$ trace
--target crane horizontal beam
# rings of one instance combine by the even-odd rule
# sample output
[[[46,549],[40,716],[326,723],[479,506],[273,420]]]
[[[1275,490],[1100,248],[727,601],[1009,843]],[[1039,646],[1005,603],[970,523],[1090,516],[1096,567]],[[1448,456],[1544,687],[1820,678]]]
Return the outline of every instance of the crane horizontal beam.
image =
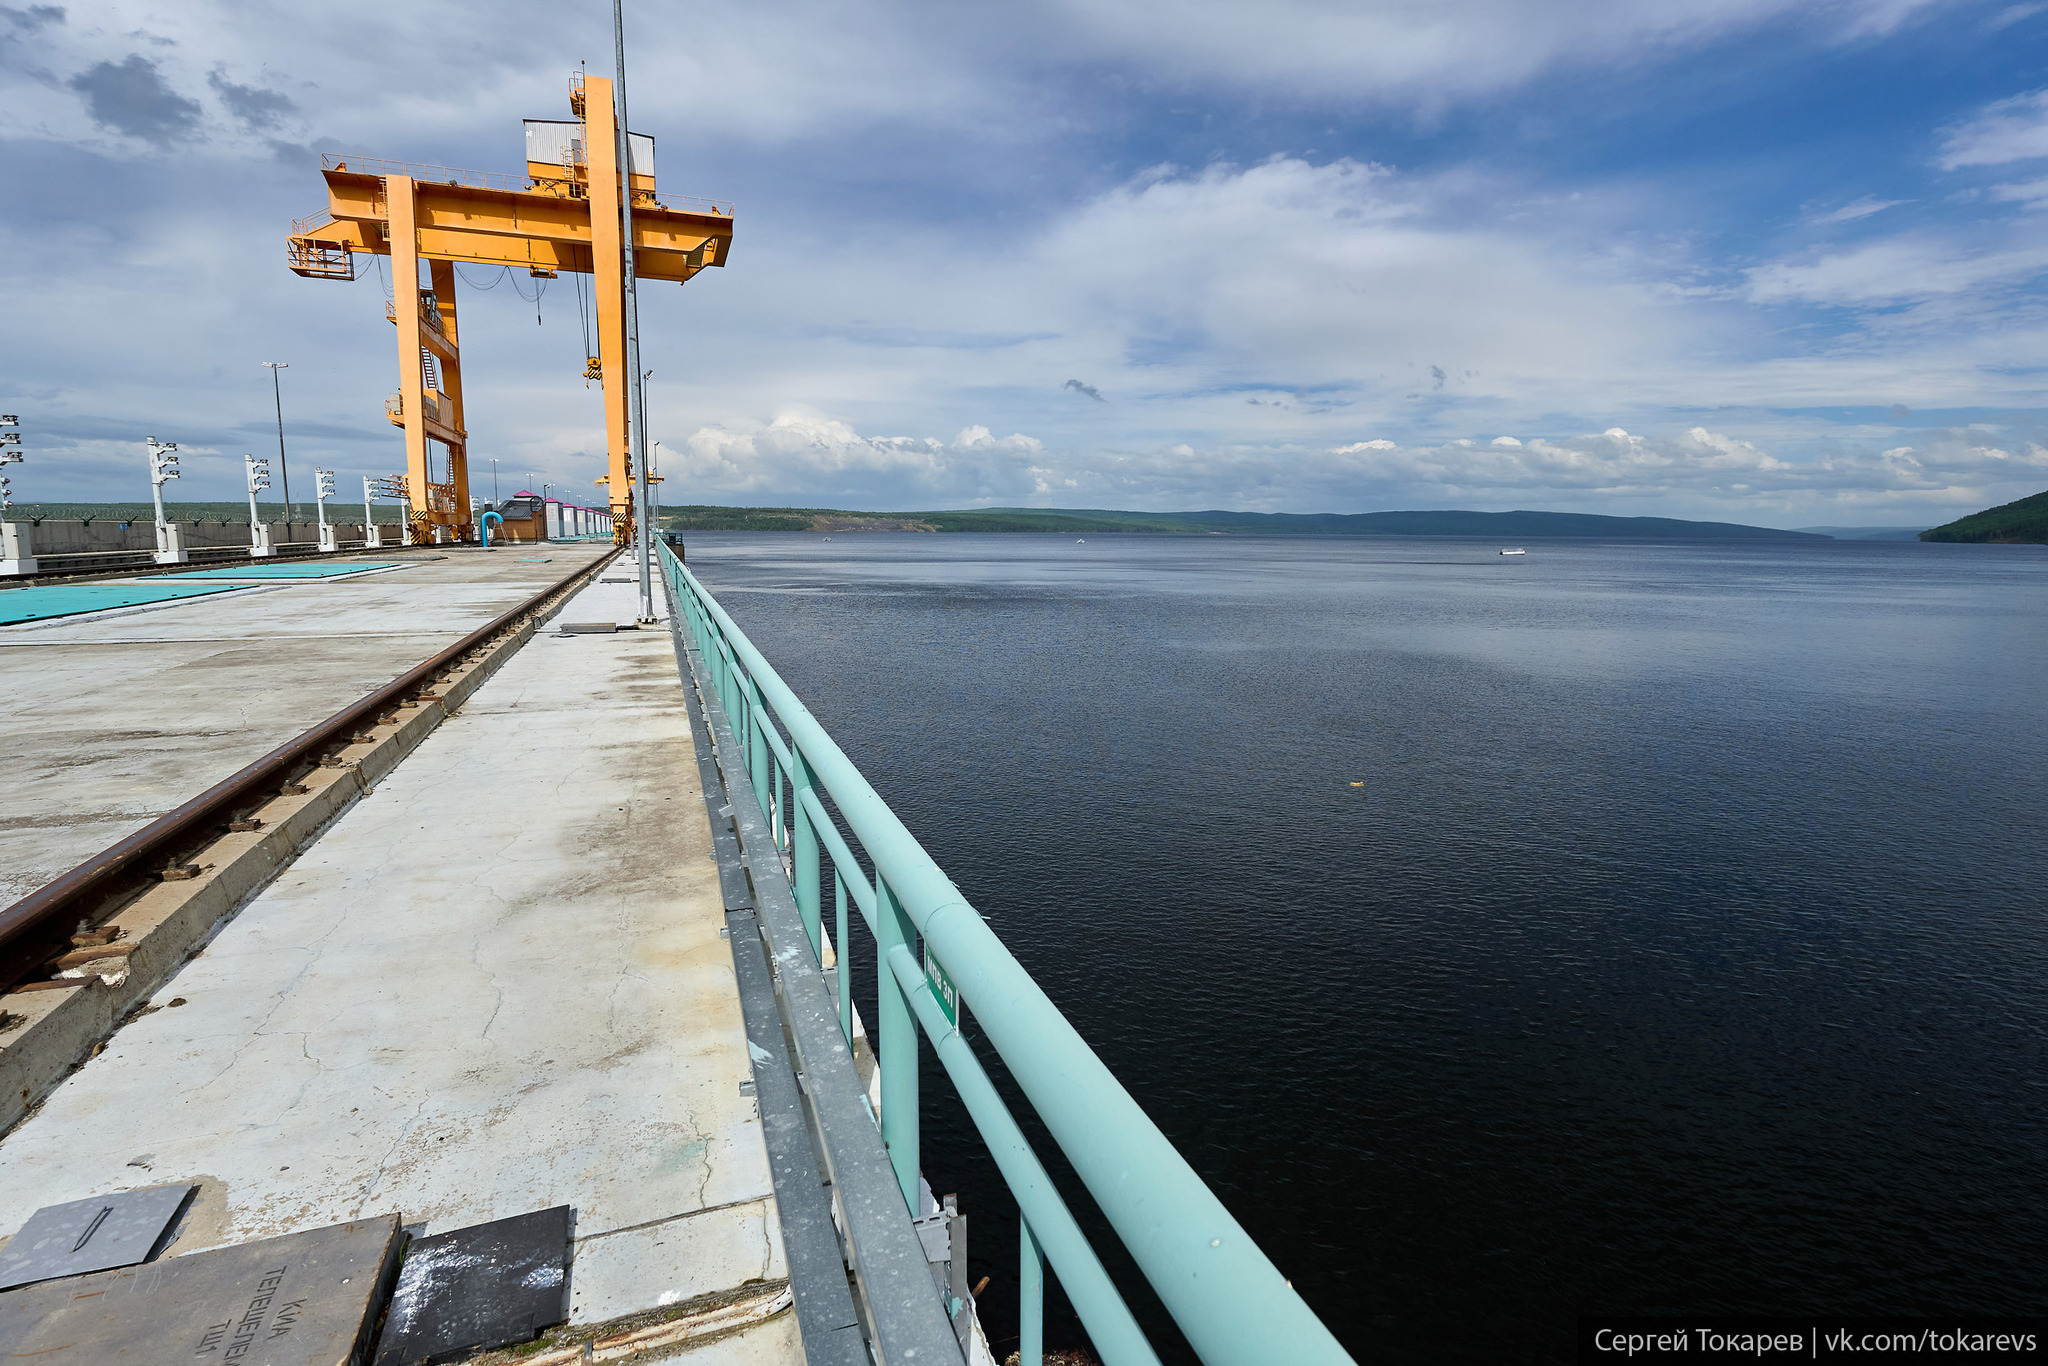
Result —
[[[592,271],[590,200],[544,193],[503,190],[415,181],[418,252],[425,259],[588,273]],[[725,265],[733,230],[731,217],[680,211],[642,202],[633,207],[636,274],[643,278],[683,282],[705,267]],[[329,210],[335,220],[303,235],[309,241],[372,254],[390,253],[387,201],[381,176],[328,170]]]

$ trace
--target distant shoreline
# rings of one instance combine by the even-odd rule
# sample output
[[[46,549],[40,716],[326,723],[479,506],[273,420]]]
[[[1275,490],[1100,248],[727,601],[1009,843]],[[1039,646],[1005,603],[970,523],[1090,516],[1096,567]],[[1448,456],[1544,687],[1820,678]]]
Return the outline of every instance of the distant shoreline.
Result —
[[[1117,511],[1004,508],[876,513],[820,508],[749,508],[702,505],[662,509],[663,529],[713,531],[980,533],[1048,532],[1081,534],[1140,533],[1352,537],[1465,536],[1510,540],[1556,538],[1711,541],[1827,541],[1828,535],[1719,522],[1530,511],[1496,513],[1450,510],[1331,514],[1252,513],[1219,511],[1155,513]]]

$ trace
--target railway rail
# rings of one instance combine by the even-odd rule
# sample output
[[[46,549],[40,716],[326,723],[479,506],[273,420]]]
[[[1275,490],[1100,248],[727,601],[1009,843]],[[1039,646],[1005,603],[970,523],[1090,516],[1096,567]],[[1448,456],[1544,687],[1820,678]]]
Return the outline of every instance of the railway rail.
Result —
[[[382,687],[294,737],[209,788],[0,911],[0,991],[19,986],[75,950],[73,937],[91,938],[88,932],[159,881],[179,876],[192,862],[192,855],[225,834],[250,812],[286,791],[329,756],[350,744],[363,729],[428,694],[434,683],[481,648],[553,606],[584,583],[597,577],[617,556],[616,551],[580,567],[522,601]]]

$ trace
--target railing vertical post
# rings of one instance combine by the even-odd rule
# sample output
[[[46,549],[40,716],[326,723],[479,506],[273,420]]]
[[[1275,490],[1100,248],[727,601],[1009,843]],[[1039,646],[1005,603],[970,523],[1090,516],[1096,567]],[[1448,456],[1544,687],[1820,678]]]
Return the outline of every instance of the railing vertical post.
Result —
[[[767,708],[758,686],[750,677],[746,682],[746,708],[749,725],[748,736],[748,766],[759,805],[764,814],[773,814],[773,801],[771,795],[772,761],[766,733],[769,722]],[[779,829],[775,833],[774,844],[778,849],[783,841]]]
[[[1043,1366],[1043,1321],[1045,1256],[1021,1210],[1019,1214],[1020,1244],[1020,1286],[1019,1315],[1020,1337],[1019,1366]]]
[[[835,897],[836,965],[839,1015],[843,1033],[850,1048],[853,1038],[850,990],[849,931],[847,887],[836,865],[835,861],[833,881]]]
[[[791,803],[794,819],[793,873],[795,899],[814,950],[822,964],[820,842],[802,794],[814,786],[811,769],[800,750],[792,750],[793,768],[791,772]]]
[[[890,965],[890,950],[900,945],[914,953],[917,938],[915,926],[879,872],[876,876],[876,916],[879,1034],[877,1059],[881,1075],[881,1130],[906,1203],[913,1217],[923,1216],[918,1196],[920,1164],[917,1026],[911,1006]]]

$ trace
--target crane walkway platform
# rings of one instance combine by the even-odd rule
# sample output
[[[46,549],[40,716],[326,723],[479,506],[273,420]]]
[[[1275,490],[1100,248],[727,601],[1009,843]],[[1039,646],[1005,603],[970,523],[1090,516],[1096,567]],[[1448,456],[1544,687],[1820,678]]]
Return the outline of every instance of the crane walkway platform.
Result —
[[[393,1214],[416,1238],[567,1204],[572,1210],[568,1313],[571,1326],[614,1324],[677,1306],[757,1303],[763,1312],[669,1350],[696,1364],[802,1361],[787,1267],[695,747],[668,629],[572,632],[561,624],[632,621],[634,586],[593,582],[243,909],[0,1145],[0,1230],[16,1230],[41,1206],[170,1181],[198,1183],[163,1257]],[[399,574],[347,582],[346,592],[383,591]],[[257,646],[244,625],[242,647],[288,658],[289,640]],[[215,599],[210,615],[241,607]]]

